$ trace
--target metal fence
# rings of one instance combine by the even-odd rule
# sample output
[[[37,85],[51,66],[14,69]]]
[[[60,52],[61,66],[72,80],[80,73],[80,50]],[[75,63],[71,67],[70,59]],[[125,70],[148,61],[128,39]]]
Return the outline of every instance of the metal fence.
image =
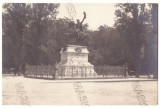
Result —
[[[127,68],[124,66],[95,66],[95,68],[94,68],[97,74],[98,75],[102,75],[108,77],[106,76],[110,77],[108,76],[119,77],[127,77],[125,76],[129,73],[127,73]]]
[[[88,78],[95,77],[96,76],[96,72],[94,71],[94,67],[92,66],[64,66],[66,67],[61,66],[57,71],[56,78],[60,79],[65,78],[65,79],[70,78]]]
[[[91,69],[95,71],[93,72],[92,73],[89,69],[91,68],[83,67],[78,67],[78,68],[73,66],[69,67],[69,69],[65,71],[68,71],[64,73],[64,72],[63,68],[59,70],[57,70],[55,66],[51,65],[32,66],[28,65],[27,64],[25,71],[25,76],[30,77],[45,78],[62,79],[74,79],[78,78],[82,79],[89,78],[101,78],[118,77],[126,77],[127,75],[127,71],[125,67],[126,66],[94,66],[94,70],[93,68]]]
[[[51,65],[45,65],[35,66],[27,65],[25,69],[25,76],[29,77],[33,77],[48,78],[55,78],[55,66]]]

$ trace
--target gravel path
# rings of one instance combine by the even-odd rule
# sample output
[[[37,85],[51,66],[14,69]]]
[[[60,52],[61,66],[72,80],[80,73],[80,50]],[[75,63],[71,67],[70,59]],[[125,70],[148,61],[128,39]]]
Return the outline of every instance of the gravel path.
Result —
[[[2,82],[2,90],[3,88],[2,97],[2,101],[3,105],[84,105],[84,102],[87,102],[88,105],[137,105],[141,104],[140,100],[137,93],[140,93],[135,90],[135,89],[140,89],[138,91],[142,91],[140,95],[143,95],[143,101],[145,101],[145,104],[149,105],[153,105],[157,104],[157,81],[142,81],[142,79],[136,83],[137,85],[138,83],[137,88],[134,86],[135,81],[132,81],[133,79],[129,81],[115,81],[109,82],[109,79],[84,81],[76,80],[62,80],[49,80],[39,79],[25,78],[21,76],[9,76],[3,75]]]

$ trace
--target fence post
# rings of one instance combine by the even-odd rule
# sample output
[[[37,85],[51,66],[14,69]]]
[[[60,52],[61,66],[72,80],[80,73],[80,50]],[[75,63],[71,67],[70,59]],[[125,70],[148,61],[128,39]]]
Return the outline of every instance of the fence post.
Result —
[[[32,74],[33,68],[34,67],[30,66],[30,71],[29,69],[30,73],[29,71],[30,75],[28,76],[32,77]]]
[[[103,77],[104,79],[104,65],[102,68]]]
[[[31,69],[32,67],[31,76],[32,78],[33,76],[33,71],[34,69],[32,65]]]
[[[62,66],[60,67],[61,75],[61,80],[62,78]]]
[[[105,67],[105,77],[107,77],[107,67]]]
[[[85,79],[87,76],[86,73],[87,75],[86,71],[86,67],[84,67],[85,73]]]
[[[44,67],[42,65],[42,79],[43,77],[44,71]]]
[[[94,73],[94,77],[95,79],[95,74],[96,70]],[[93,71],[94,71],[94,70],[93,69]]]
[[[71,67],[72,75],[72,79],[73,77],[73,67]]]
[[[90,77],[92,77],[92,75],[91,66],[89,70],[90,72]]]
[[[53,79],[53,73],[55,70],[55,68],[53,64],[54,69],[52,68],[50,68],[51,79],[52,77]],[[52,70],[53,70],[53,71],[52,72]]]
[[[49,66],[49,72],[47,69],[47,77],[48,79],[48,75],[50,71],[50,64]]]
[[[124,67],[125,69],[124,77],[127,77],[128,75],[128,70],[127,61]]]
[[[37,65],[36,67],[36,78],[37,76]]]
[[[82,78],[83,78],[82,67],[80,67],[81,77]]]
[[[52,73],[52,76],[55,81],[56,78],[56,74],[58,70],[58,67],[56,66],[54,66],[54,69]],[[51,73],[51,69],[50,67],[50,71]]]

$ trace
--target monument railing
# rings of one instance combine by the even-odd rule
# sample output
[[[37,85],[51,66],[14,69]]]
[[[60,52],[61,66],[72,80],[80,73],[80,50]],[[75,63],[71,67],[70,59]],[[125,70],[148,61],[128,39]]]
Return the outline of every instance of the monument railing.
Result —
[[[25,69],[25,76],[28,77],[44,78],[59,79],[74,79],[78,78],[82,79],[89,78],[107,78],[114,77],[112,78],[121,77],[126,77],[128,75],[127,70],[125,67],[126,66],[94,66],[94,69],[92,68],[80,66],[75,68],[74,66],[70,66],[68,67],[67,72],[63,73],[63,69],[67,67],[62,67],[58,70],[56,69],[55,65],[45,65],[35,66],[27,65]],[[95,71],[94,74],[90,71]]]
[[[27,65],[25,69],[25,76],[28,77],[32,77],[47,78],[53,78],[54,80],[55,76],[55,66],[53,65],[43,65],[35,66]]]
[[[57,73],[60,73],[57,76],[58,79],[76,78],[101,78],[116,77],[126,77],[128,75],[127,70],[125,67],[126,66],[94,66],[94,70],[93,69],[93,68],[86,67],[80,66],[76,66],[76,68],[73,66],[69,66],[67,70],[67,71],[69,71],[64,73],[63,69],[67,67],[61,67],[60,71],[59,69]],[[90,71],[96,71],[93,73]],[[90,70],[91,69],[93,70]]]
[[[124,66],[95,66],[94,68],[98,75],[103,75],[110,76],[108,75],[121,76],[125,76],[125,75],[127,71],[126,67]]]

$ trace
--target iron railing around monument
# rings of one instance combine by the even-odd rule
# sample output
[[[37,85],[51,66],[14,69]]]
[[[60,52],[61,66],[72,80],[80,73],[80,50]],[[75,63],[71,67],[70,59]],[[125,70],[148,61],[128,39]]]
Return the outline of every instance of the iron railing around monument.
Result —
[[[112,78],[119,77],[126,77],[128,75],[125,66],[94,66],[94,69],[92,68],[80,66],[76,67],[78,66],[74,67],[75,66],[69,66],[68,70],[65,71],[68,71],[64,73],[64,69],[63,66],[60,70],[59,69],[57,73],[58,73],[57,77],[58,79],[62,79],[83,78],[83,79],[88,78],[109,78],[114,77]]]
[[[97,75],[102,75],[104,77],[126,77],[128,75],[127,68],[124,66],[95,66],[94,70],[96,71]]]
[[[55,76],[55,66],[53,65],[43,65],[35,66],[27,65],[25,69],[25,76],[28,77],[44,78],[53,78],[54,80]]]
[[[94,68],[95,69],[81,66],[77,67],[71,66],[69,67],[66,73],[65,74],[62,67],[60,70],[57,70],[55,66],[51,65],[45,65],[35,66],[27,65],[25,71],[25,76],[28,77],[44,78],[61,79],[75,79],[80,78],[78,79],[95,78],[107,78],[114,77],[112,78],[121,77],[126,77],[127,75],[127,70],[125,66],[94,66]],[[92,69],[92,71],[90,70],[88,69]],[[94,72],[93,71],[94,69]]]

